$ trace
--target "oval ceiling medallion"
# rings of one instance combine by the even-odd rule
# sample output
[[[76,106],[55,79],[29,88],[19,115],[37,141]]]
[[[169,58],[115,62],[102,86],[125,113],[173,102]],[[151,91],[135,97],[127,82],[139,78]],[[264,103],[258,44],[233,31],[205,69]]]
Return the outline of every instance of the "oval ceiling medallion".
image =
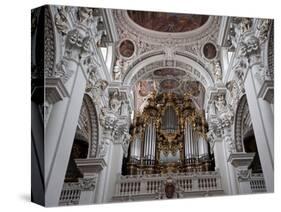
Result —
[[[130,18],[137,24],[147,29],[162,32],[174,33],[191,31],[196,29],[200,27],[206,23],[209,17],[210,16],[202,15],[195,15],[187,14],[173,13],[153,12],[137,11],[133,11],[129,10],[127,12]]]
[[[178,69],[174,69],[166,68],[164,69],[159,69],[153,72],[155,76],[162,76],[160,77],[167,76],[171,76],[175,77],[180,76],[184,76],[186,73],[183,71]]]
[[[120,43],[119,47],[119,51],[120,55],[127,58],[131,57],[134,53],[135,49],[135,47],[134,43],[130,40],[124,40]]]
[[[179,82],[177,80],[171,79],[165,79],[167,80],[163,80],[160,84],[160,87],[165,90],[168,90],[177,88],[179,86]]]
[[[210,60],[215,58],[217,54],[217,50],[214,44],[212,43],[206,43],[203,48],[203,53],[205,58],[210,59]]]

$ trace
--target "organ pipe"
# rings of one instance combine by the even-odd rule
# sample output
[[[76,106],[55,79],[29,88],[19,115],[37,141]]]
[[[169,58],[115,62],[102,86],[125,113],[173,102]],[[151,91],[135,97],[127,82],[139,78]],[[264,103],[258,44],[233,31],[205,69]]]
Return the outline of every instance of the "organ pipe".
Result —
[[[195,107],[191,98],[187,96],[183,97],[172,96],[173,94],[169,96],[164,95],[160,98],[159,96],[159,101],[153,96],[149,99],[148,104],[143,110],[142,114],[136,117],[133,127],[137,133],[131,145],[130,154],[131,157],[140,161],[134,161],[129,166],[130,173],[140,173],[140,171],[144,171],[144,173],[158,173],[163,171],[174,170],[175,167],[181,171],[208,170],[210,162],[206,157],[208,154],[208,144],[205,138],[205,134],[207,127],[204,117],[204,111],[198,111]],[[175,158],[176,154],[180,156],[178,160],[170,160],[170,157]],[[154,161],[156,166],[152,169],[151,165],[154,165]],[[178,101],[177,98],[183,98]],[[212,107],[209,112],[212,113]],[[180,160],[184,158],[186,160]]]
[[[186,122],[185,127],[185,136],[184,134],[185,142],[185,155],[187,159],[190,159],[192,157],[193,153],[193,137],[192,126],[191,128],[190,123]]]
[[[144,158],[148,159],[153,160],[155,159],[155,155],[156,137],[156,133],[155,124],[152,122],[150,122],[146,127],[145,133],[144,148]]]
[[[207,155],[208,155],[208,146],[207,142],[204,137],[200,137],[198,141],[199,155],[199,157],[203,157]]]
[[[141,140],[139,136],[137,135],[131,145],[130,154],[131,158],[138,159],[138,160],[140,159],[141,151]]]

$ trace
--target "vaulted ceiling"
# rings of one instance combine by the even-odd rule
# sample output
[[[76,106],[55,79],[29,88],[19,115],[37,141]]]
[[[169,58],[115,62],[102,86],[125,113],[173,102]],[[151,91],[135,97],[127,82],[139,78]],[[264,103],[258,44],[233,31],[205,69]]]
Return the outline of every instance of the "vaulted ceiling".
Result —
[[[195,29],[200,27],[207,22],[209,16],[201,15],[182,14],[178,13],[173,13],[155,12],[133,11],[128,11],[128,14],[131,19],[136,23],[142,27],[143,27],[147,29],[162,32],[170,32],[174,33],[191,31]]]

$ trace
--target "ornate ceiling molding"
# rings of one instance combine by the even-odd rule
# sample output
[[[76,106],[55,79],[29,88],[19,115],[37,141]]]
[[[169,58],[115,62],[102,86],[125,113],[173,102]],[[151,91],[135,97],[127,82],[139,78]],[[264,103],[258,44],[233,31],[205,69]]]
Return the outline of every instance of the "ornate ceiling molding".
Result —
[[[143,40],[151,44],[171,43],[179,45],[185,45],[197,42],[203,38],[211,35],[218,32],[220,23],[220,16],[210,16],[207,22],[202,26],[194,30],[186,32],[172,33],[167,33],[159,32],[147,29],[140,26],[133,21],[129,16],[126,10],[114,10],[113,14],[117,24],[119,32],[119,34],[125,33],[129,33],[135,37],[137,37],[141,40]]]

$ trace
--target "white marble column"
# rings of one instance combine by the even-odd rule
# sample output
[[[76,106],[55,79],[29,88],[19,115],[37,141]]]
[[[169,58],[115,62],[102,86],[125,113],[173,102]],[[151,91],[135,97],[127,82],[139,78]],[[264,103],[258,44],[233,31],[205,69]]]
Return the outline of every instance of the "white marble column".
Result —
[[[244,85],[245,89],[251,117],[256,140],[257,147],[264,176],[266,185],[267,192],[274,192],[274,156],[273,158],[274,150],[274,146],[273,142],[274,130],[273,126],[274,122],[270,104],[265,102],[264,100],[258,98],[257,91],[257,83],[254,75],[257,68],[258,64],[251,66],[247,74]]]
[[[96,187],[97,180],[97,176],[92,176],[93,175],[89,176],[84,176],[84,178],[80,180],[80,184],[81,190],[79,204],[93,204],[94,202],[95,195],[96,191],[95,187]]]
[[[104,203],[112,201],[112,198],[114,194],[116,185],[117,177],[121,175],[122,166],[123,156],[123,150],[122,143],[118,142],[113,142],[111,146],[110,154],[108,164],[107,170],[108,169],[107,173],[105,177],[105,182],[104,193],[102,202]]]
[[[81,194],[79,203],[82,204],[93,204],[95,200],[96,188],[97,183],[99,175],[99,174],[106,166],[107,165],[104,159],[105,158],[87,158],[83,159],[75,159],[75,162],[78,168],[83,175],[83,178],[79,180],[79,182],[81,189]]]
[[[99,175],[96,191],[95,199],[94,202],[97,203],[102,203],[104,202],[103,198],[104,200],[105,187],[106,189],[107,176],[109,176],[109,171],[110,173],[109,166],[109,162],[111,159],[111,154],[113,142],[112,143],[112,138],[110,135],[106,135],[105,137],[104,135],[102,139],[106,139],[107,140],[106,142],[108,146],[107,147],[107,152],[105,156],[104,155],[104,159],[107,165],[102,171]]]
[[[228,172],[227,156],[225,153],[225,143],[222,138],[218,138],[215,140],[214,149],[215,164],[215,168],[217,171],[218,169],[221,176],[221,180],[223,189],[225,193],[225,194],[229,195],[233,193],[231,185],[231,181],[229,171]]]
[[[238,181],[238,193],[241,194],[247,194],[252,193],[251,187],[250,184],[250,176],[251,170],[250,172],[249,167],[254,159],[255,153],[235,152],[230,154],[229,159],[228,161],[234,166],[236,170],[236,174]]]
[[[54,104],[45,130],[45,149],[44,147],[45,155],[45,198],[46,206],[58,206],[60,194],[63,186],[66,171],[72,147],[74,137],[79,117],[81,107],[86,85],[87,76],[81,68],[80,64],[70,59],[67,67],[75,72],[65,85],[67,90],[68,90],[69,96]]]

